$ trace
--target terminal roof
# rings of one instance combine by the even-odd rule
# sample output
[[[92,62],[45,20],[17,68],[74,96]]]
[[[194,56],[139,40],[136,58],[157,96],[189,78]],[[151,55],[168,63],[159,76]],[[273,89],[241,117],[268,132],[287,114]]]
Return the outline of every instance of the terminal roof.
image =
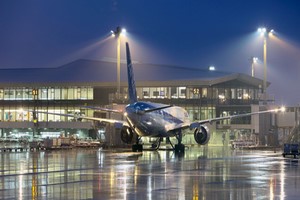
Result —
[[[0,85],[10,84],[17,85],[39,84],[43,85],[62,84],[62,83],[69,84],[76,84],[78,85],[96,83],[110,83],[114,84],[117,80],[117,70],[116,63],[114,62],[99,61],[93,60],[80,59],[56,68],[29,68],[7,69],[0,69]],[[261,80],[244,74],[220,71],[217,70],[213,71],[206,69],[192,68],[168,65],[137,63],[133,63],[135,80],[136,80],[138,86],[140,81],[140,83],[152,83],[185,81],[188,82],[202,81],[202,83],[211,84],[217,84],[221,82],[228,81],[235,79],[239,79],[241,81],[245,81],[249,84],[257,85],[262,83]],[[127,84],[127,69],[125,64],[121,64],[121,80],[122,84]]]

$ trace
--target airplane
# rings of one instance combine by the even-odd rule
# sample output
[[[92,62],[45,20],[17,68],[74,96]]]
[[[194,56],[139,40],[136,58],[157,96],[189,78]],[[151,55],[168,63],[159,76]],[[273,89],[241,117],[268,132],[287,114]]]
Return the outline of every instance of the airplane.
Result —
[[[204,145],[208,143],[210,139],[210,133],[206,124],[218,121],[248,116],[253,115],[280,111],[284,112],[284,107],[276,109],[229,116],[215,118],[191,122],[188,113],[184,108],[177,106],[158,103],[153,102],[139,101],[137,95],[129,45],[126,41],[127,74],[128,78],[128,89],[129,103],[125,108],[124,114],[126,121],[102,118],[77,115],[53,113],[38,111],[34,112],[74,117],[81,120],[81,119],[92,120],[109,123],[113,123],[117,127],[121,127],[120,135],[123,142],[127,144],[132,144],[132,150],[133,152],[143,151],[143,144],[140,143],[142,137],[152,137],[157,138],[157,143],[154,148],[159,149],[161,138],[167,138],[168,141],[170,137],[176,137],[178,143],[174,145],[170,143],[176,153],[184,153],[185,149],[185,145],[182,142],[183,132],[187,130],[194,130],[194,138],[197,143],[201,145]],[[90,107],[86,106],[86,108],[97,110],[101,110],[110,111],[105,108]],[[110,110],[113,112],[120,112],[116,110]],[[133,145],[132,143],[135,136],[135,141]]]

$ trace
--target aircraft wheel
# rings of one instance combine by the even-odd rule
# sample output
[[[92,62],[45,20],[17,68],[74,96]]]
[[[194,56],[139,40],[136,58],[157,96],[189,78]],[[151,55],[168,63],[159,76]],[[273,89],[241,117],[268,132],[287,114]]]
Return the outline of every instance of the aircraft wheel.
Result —
[[[185,151],[185,145],[183,144],[176,144],[175,147],[175,154],[183,154]]]
[[[142,152],[143,150],[143,145],[139,144],[136,144],[132,145],[132,151],[135,152]]]
[[[141,145],[138,145],[138,151],[141,152],[143,151],[143,145],[139,144]]]

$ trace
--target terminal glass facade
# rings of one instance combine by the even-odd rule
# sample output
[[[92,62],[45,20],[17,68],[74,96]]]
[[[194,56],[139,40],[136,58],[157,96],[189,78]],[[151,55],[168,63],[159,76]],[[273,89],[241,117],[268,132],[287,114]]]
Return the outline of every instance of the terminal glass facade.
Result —
[[[77,105],[72,103],[72,101],[83,102],[86,100],[94,100],[94,91],[93,87],[74,86],[72,87],[59,87],[23,88],[4,88],[0,89],[0,102],[2,101],[3,105],[0,108],[0,121],[7,121],[11,122],[18,121],[32,121],[33,117],[32,113],[28,111],[35,110],[39,111],[56,113],[65,114],[69,114],[76,113],[81,114],[81,111],[79,110]],[[49,115],[40,113],[38,116],[38,121],[72,121],[71,117],[59,116],[53,115]],[[55,101],[57,105],[53,106],[52,102]],[[5,102],[11,102],[7,106]],[[85,103],[81,103],[82,106]],[[12,102],[16,102],[15,104]]]
[[[171,102],[185,108],[189,114],[191,120],[201,120],[219,117],[225,117],[231,115],[242,114],[251,112],[250,104],[258,104],[260,96],[260,90],[255,87],[247,85],[241,86],[241,84],[224,84],[220,85],[207,87],[187,87],[183,86],[173,87],[143,87],[137,88],[137,93],[140,99],[151,100],[163,103],[169,103]],[[251,117],[238,118],[231,120],[225,120],[217,123],[226,124],[251,124]]]
[[[29,107],[27,111],[23,108],[16,109],[7,107],[0,110],[0,121],[9,122],[17,122],[32,121],[33,119],[33,115],[30,111],[34,110],[34,107],[30,108]],[[71,108],[51,108],[46,109],[40,108],[35,109],[40,112],[45,112],[63,114],[77,114],[78,116],[83,115],[92,114],[92,111],[82,110],[77,108],[73,108],[69,107]],[[51,122],[72,121],[77,120],[72,117],[63,116],[50,114],[40,113],[37,116],[38,121],[42,121],[44,122],[48,121]]]
[[[184,107],[190,115],[191,120],[200,120],[243,113],[250,112],[249,108],[236,108],[237,105],[253,104],[259,100],[259,90],[252,87],[193,87],[179,86],[177,87],[141,87],[137,88],[137,92],[139,99],[143,100],[154,101],[168,104],[169,103]],[[17,101],[22,100],[22,105],[18,104],[0,107],[0,121],[32,121],[32,114],[27,111],[35,109],[39,111],[66,114],[72,114],[74,113],[88,115],[93,115],[93,112],[85,109],[80,109],[77,107],[83,105],[90,100],[97,101],[94,97],[94,87],[52,87],[30,88],[12,88],[0,89],[0,101]],[[42,114],[38,114],[38,120],[43,121],[73,121],[71,117]],[[249,123],[249,118],[245,120],[241,119],[234,120],[231,123]],[[50,102],[61,102],[53,106]],[[124,93],[127,93],[127,88],[124,88]],[[221,123],[230,123],[229,120]],[[46,102],[42,106],[40,102]],[[76,100],[76,104],[71,102]],[[27,105],[26,102],[32,103]],[[235,104],[235,107],[230,106]]]
[[[93,98],[93,87],[85,87],[80,86],[76,87],[53,87],[31,88],[12,88],[0,89],[0,100],[92,100]]]
[[[179,87],[147,87],[137,88],[138,96],[142,99],[176,99],[180,98],[187,99],[199,99],[203,98],[216,99],[220,100],[220,102],[224,102],[227,100],[259,100],[259,90],[253,87],[246,86],[241,88],[233,87],[186,87],[183,86]]]

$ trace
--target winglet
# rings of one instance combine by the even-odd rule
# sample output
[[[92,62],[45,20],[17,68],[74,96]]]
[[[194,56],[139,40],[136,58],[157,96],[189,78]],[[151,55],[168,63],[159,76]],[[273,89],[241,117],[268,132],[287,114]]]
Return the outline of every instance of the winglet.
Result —
[[[127,64],[128,82],[128,91],[130,104],[137,102],[137,95],[135,83],[133,71],[131,57],[129,47],[129,45],[126,41],[126,50]]]

